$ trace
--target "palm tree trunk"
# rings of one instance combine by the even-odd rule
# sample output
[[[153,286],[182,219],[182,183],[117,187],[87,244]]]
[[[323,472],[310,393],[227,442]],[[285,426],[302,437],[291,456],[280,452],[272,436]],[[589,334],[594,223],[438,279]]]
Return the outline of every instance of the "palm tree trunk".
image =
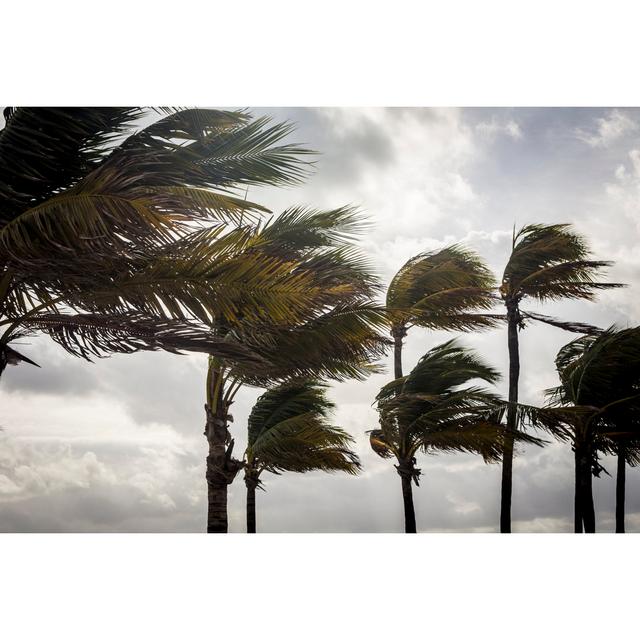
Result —
[[[582,499],[581,469],[578,450],[574,447],[575,450],[574,455],[574,512],[574,533],[583,533]]]
[[[583,510],[583,520],[585,533],[595,533],[595,513],[592,488],[592,482],[593,476],[591,470],[590,460],[584,471],[584,477]]]
[[[218,412],[214,414],[206,406],[207,416],[207,427],[205,432],[209,446],[209,454],[207,458],[206,476],[208,488],[208,508],[207,533],[228,533],[227,503],[227,488],[228,484],[224,473],[226,448],[227,431],[225,422]]]
[[[207,533],[228,533],[227,501],[227,489],[228,487],[226,483],[216,483],[208,481],[208,504]],[[207,471],[209,474],[210,466],[210,455],[207,459]]]
[[[246,502],[246,521],[247,533],[256,533],[256,489],[259,483],[258,478],[252,470],[248,468],[245,468],[245,484],[247,489]]]
[[[256,533],[256,490],[255,486],[247,487],[246,520],[247,518],[247,533]]]
[[[508,303],[507,307],[508,329],[509,377],[509,385],[508,398],[510,403],[507,414],[507,423],[502,464],[501,497],[500,528],[501,533],[511,533],[512,470],[513,466],[514,436],[516,429],[516,420],[517,414],[515,405],[518,401],[518,385],[520,368],[518,335],[519,313],[516,303]]]
[[[417,533],[415,513],[413,501],[412,488],[412,482],[410,477],[401,476],[404,507],[405,529],[405,533]]]
[[[579,533],[584,529],[584,533],[595,533],[595,513],[592,489],[592,454],[590,448],[584,445],[576,445],[575,450],[576,472],[576,509],[580,514],[576,513],[574,519],[575,525],[574,530]],[[580,524],[578,528],[578,521]]]
[[[405,526],[405,533],[417,533],[416,521],[412,490],[412,479],[417,476],[413,458],[410,460],[400,460],[396,468],[401,479],[403,498]]]
[[[402,355],[403,339],[406,335],[408,330],[403,326],[392,328],[391,334],[394,340],[394,375],[395,379],[403,377],[402,360]]]
[[[232,457],[234,440],[229,439],[227,424],[227,412],[221,403],[216,412],[212,412],[208,405],[205,405],[207,420],[205,432],[209,445],[209,452],[206,463],[206,477],[208,489],[208,504],[207,533],[228,533],[227,498],[227,489],[243,465],[241,461],[236,460]]]
[[[616,496],[616,533],[625,533],[625,495],[626,473],[625,448],[623,444],[620,443],[617,456]]]

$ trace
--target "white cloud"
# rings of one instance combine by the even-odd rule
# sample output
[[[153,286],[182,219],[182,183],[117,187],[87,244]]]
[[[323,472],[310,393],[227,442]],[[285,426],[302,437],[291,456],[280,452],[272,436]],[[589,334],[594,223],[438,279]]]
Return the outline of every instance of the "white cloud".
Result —
[[[605,191],[613,207],[624,214],[632,225],[640,232],[640,149],[632,149],[628,154],[628,164],[620,163],[614,171],[614,180],[605,184]]]
[[[75,455],[69,445],[62,442],[53,443],[49,442],[37,444],[33,442],[7,437],[3,437],[0,443],[0,499],[20,499],[67,489],[73,487],[87,488],[95,484],[115,482],[115,477],[111,470],[99,460],[94,452],[90,451]]]
[[[614,109],[605,117],[596,118],[594,126],[587,128],[578,128],[575,132],[576,137],[592,147],[607,147],[624,135],[638,130],[638,122],[619,110]]]
[[[482,137],[491,141],[501,134],[516,140],[520,140],[524,137],[522,130],[518,123],[512,119],[505,121],[501,121],[494,116],[491,120],[478,123],[475,128],[476,132]]]
[[[467,174],[467,169],[477,160],[480,152],[473,128],[466,124],[461,109],[394,109],[372,108],[360,109],[334,108],[312,110],[314,120],[308,130],[300,131],[298,136],[320,147],[322,152],[317,161],[317,171],[297,195],[285,190],[257,190],[250,194],[277,212],[296,202],[310,203],[315,207],[331,207],[353,202],[374,219],[375,227],[365,240],[365,247],[379,267],[382,275],[386,278],[407,259],[405,247],[414,244],[441,246],[444,230],[462,221],[471,210],[482,206],[482,201]],[[323,132],[317,141],[312,138],[314,130]]]

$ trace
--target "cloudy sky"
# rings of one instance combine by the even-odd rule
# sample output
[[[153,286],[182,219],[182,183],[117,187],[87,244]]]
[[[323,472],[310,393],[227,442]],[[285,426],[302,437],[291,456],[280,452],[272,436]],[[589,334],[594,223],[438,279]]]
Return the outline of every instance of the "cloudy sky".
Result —
[[[564,303],[546,307],[549,314],[606,326],[635,324],[640,316],[640,252],[640,109],[339,109],[277,108],[252,110],[298,124],[292,139],[320,151],[315,171],[305,184],[291,189],[254,189],[248,196],[278,212],[295,203],[324,208],[356,203],[375,225],[361,243],[386,283],[406,260],[417,253],[460,241],[479,251],[499,276],[509,253],[512,227],[534,222],[570,222],[589,239],[596,257],[616,261],[608,277],[631,285],[626,289],[603,293],[596,303]],[[91,364],[71,357],[45,338],[34,338],[20,349],[42,365],[41,370],[25,365],[6,369],[0,387],[0,531],[142,531],[197,532],[205,530],[206,508],[204,413],[205,357],[150,353],[114,357]],[[395,532],[403,529],[400,482],[392,463],[371,453],[365,432],[378,424],[372,401],[389,374],[334,386],[330,392],[338,407],[334,419],[355,437],[364,468],[360,477],[319,474],[266,476],[266,491],[258,494],[258,530],[266,532]],[[422,483],[413,493],[420,531],[497,531],[501,468],[465,454],[421,456]],[[561,532],[573,529],[573,459],[568,445],[550,444],[546,447],[522,450],[514,463],[513,530],[523,532]],[[554,328],[531,325],[521,335],[521,399],[526,402],[541,402],[543,390],[557,383],[553,360],[559,348],[572,337]],[[605,458],[604,465],[610,474],[594,481],[598,531],[613,531],[615,463]],[[478,349],[494,366],[506,370],[506,330],[464,335],[463,342]],[[406,341],[405,366],[408,370],[426,350],[450,336],[413,329]],[[640,532],[640,470],[630,469],[627,482],[627,529]],[[230,531],[244,532],[244,485],[240,476],[229,490]],[[234,436],[242,451],[246,416],[260,391],[243,390],[234,406]]]

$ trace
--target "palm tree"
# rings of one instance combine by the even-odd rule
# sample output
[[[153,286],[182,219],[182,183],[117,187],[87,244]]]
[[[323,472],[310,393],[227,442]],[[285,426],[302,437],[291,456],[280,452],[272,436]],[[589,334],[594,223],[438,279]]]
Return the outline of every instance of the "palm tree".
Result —
[[[386,303],[391,319],[391,332],[394,342],[394,378],[402,378],[402,341],[411,327],[418,326],[434,330],[466,331],[494,326],[496,319],[488,314],[479,312],[489,310],[493,304],[492,290],[495,286],[495,279],[477,254],[459,245],[452,245],[436,251],[422,253],[410,259],[397,273],[392,280],[387,291]]]
[[[456,451],[478,453],[487,461],[500,460],[504,430],[500,424],[500,399],[482,387],[468,385],[476,378],[492,384],[499,379],[499,373],[485,363],[471,351],[452,339],[428,351],[419,361],[409,375],[394,380],[383,387],[376,398],[381,428],[370,432],[370,442],[374,451],[383,458],[397,458],[396,469],[401,478],[405,519],[405,532],[413,534],[417,531],[412,490],[412,481],[418,486],[421,470],[416,467],[416,454],[420,451],[427,454],[443,451]]]
[[[616,469],[616,522],[615,533],[625,533],[625,505],[626,483],[626,465],[634,467],[640,465],[640,439],[637,421],[636,419],[633,428],[633,433],[623,432],[619,434],[608,434],[614,441],[614,445],[617,462]]]
[[[618,465],[616,515],[616,532],[624,532],[624,481],[625,461],[636,465],[640,458],[640,328],[618,330],[611,328],[598,335],[578,338],[561,349],[556,360],[561,385],[549,391],[550,405],[533,417],[533,422],[551,429],[561,439],[571,441],[575,456],[575,532],[595,532],[595,513],[592,492],[592,475],[598,476],[603,469],[598,460],[598,453],[612,453],[617,455]]]
[[[255,227],[244,254],[269,258],[288,265],[291,278],[302,283],[300,288],[306,296],[298,309],[286,304],[268,318],[241,317],[227,328],[220,319],[218,332],[228,344],[241,344],[259,359],[259,363],[210,357],[207,384],[207,425],[204,431],[210,447],[207,460],[208,510],[207,532],[224,534],[228,529],[226,504],[228,484],[232,484],[243,463],[232,457],[234,442],[229,430],[230,408],[238,391],[245,385],[267,387],[296,378],[361,379],[380,368],[372,362],[384,354],[388,341],[379,333],[389,325],[384,310],[372,302],[379,285],[368,264],[350,241],[362,227],[362,220],[357,211],[348,208],[320,211],[295,208],[264,224]]]
[[[305,473],[309,471],[320,470],[328,472],[341,471],[354,475],[358,473],[360,466],[359,458],[349,447],[353,440],[342,428],[330,424],[328,417],[334,406],[326,396],[326,386],[312,380],[300,380],[280,385],[264,393],[255,404],[248,419],[248,442],[245,454],[244,478],[247,489],[247,533],[256,533],[256,487],[264,488],[260,477],[263,472],[279,474],[283,472]]]
[[[594,327],[581,323],[563,322],[547,316],[522,310],[519,305],[526,297],[542,302],[565,299],[592,300],[598,290],[621,286],[617,284],[600,282],[596,279],[603,267],[609,266],[611,262],[591,260],[587,242],[566,224],[538,225],[527,225],[513,235],[512,251],[503,274],[500,293],[505,306],[508,331],[509,373],[509,387],[508,398],[510,405],[507,415],[507,437],[503,459],[502,472],[500,530],[504,533],[511,533],[511,513],[513,446],[514,435],[518,428],[517,420],[518,386],[520,367],[518,331],[524,328],[527,320],[540,321],[566,330],[584,333],[597,331]]]
[[[164,116],[143,128],[141,119],[150,115],[144,108],[121,108],[6,108],[0,139],[0,375],[8,363],[33,362],[8,345],[17,338],[36,330],[44,331],[73,354],[86,357],[145,349],[191,349],[230,358],[250,358],[241,344],[229,345],[209,329],[214,316],[233,325],[241,306],[243,315],[262,318],[283,308],[300,309],[306,300],[303,278],[292,279],[287,264],[262,254],[241,262],[228,256],[246,244],[248,232],[244,229],[267,210],[240,197],[239,188],[250,184],[275,185],[296,182],[303,174],[305,149],[277,143],[290,132],[290,125],[270,125],[266,119],[252,120],[247,113],[205,109],[165,110]],[[200,233],[210,238],[206,252],[193,253],[191,246]],[[228,225],[241,227],[227,233]]]

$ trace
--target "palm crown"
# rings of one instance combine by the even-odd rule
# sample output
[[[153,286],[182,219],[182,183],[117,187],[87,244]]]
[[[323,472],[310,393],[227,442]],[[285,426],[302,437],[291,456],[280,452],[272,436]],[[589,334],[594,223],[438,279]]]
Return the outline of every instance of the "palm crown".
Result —
[[[596,336],[584,336],[571,342],[559,351],[556,362],[561,384],[547,392],[551,405],[548,411],[552,413],[557,406],[555,413],[569,430],[569,436],[576,441],[588,441],[596,448],[607,453],[614,453],[616,442],[623,440],[637,440],[640,436],[638,429],[640,425],[640,328],[617,330],[613,327]],[[638,463],[638,450],[629,446],[627,454],[631,463]]]
[[[410,459],[419,451],[426,453],[438,451],[463,451],[482,454],[487,460],[499,459],[502,430],[497,421],[487,419],[493,413],[498,414],[500,401],[496,395],[481,387],[469,385],[474,379],[494,383],[500,378],[499,373],[463,346],[454,338],[432,349],[423,356],[410,374],[385,385],[377,396],[377,403],[380,416],[380,428],[371,432],[370,438],[373,449],[382,457],[395,457],[400,461]]]
[[[513,235],[512,251],[504,271],[500,288],[500,293],[508,308],[513,307],[527,297],[543,302],[564,299],[593,299],[598,290],[609,289],[624,285],[604,282],[597,279],[603,268],[610,266],[612,262],[590,259],[591,254],[585,239],[574,232],[569,224],[555,224],[549,225],[533,224],[524,227]],[[569,330],[580,332],[591,332],[594,328],[582,323],[561,322],[547,316],[520,310],[520,316],[542,321]]]
[[[394,378],[402,377],[402,352],[403,340],[411,326],[420,326],[431,329],[452,330],[469,330],[493,326],[498,319],[485,312],[493,305],[494,278],[479,256],[459,245],[452,245],[438,251],[422,253],[410,259],[395,275],[388,288],[386,301],[394,344]]]
[[[326,397],[326,386],[314,380],[299,379],[278,386],[264,393],[253,407],[248,422],[248,440],[244,463],[247,492],[247,532],[256,533],[256,488],[262,487],[261,474],[266,471],[277,474],[284,472],[303,473],[316,470],[328,472],[342,471],[354,475],[360,471],[360,461],[350,447],[354,440],[344,430],[330,423],[329,414],[335,407]]]
[[[287,262],[292,276],[303,278],[306,297],[300,314],[293,313],[291,308],[284,309],[285,317],[271,316],[264,322],[241,322],[228,328],[227,339],[230,344],[241,343],[261,357],[262,367],[250,361],[229,362],[229,375],[246,383],[264,386],[293,377],[310,376],[330,377],[335,379],[362,378],[379,368],[373,362],[385,353],[387,342],[380,333],[387,323],[385,310],[371,302],[380,284],[358,249],[345,241],[362,227],[358,212],[348,208],[325,211],[298,209],[287,210],[277,218],[263,226],[257,225],[252,232],[251,250]]]
[[[193,348],[238,358],[244,353],[240,345],[219,347],[220,341],[197,324],[221,317],[232,323],[241,304],[245,316],[259,317],[304,306],[306,280],[299,273],[295,279],[284,262],[261,253],[246,256],[247,226],[266,210],[237,196],[238,185],[281,184],[297,180],[303,174],[305,149],[277,143],[291,130],[287,125],[270,125],[266,119],[253,120],[245,113],[198,109],[168,112],[163,118],[137,131],[147,110],[136,108],[74,109],[5,109],[6,126],[0,134],[0,321],[5,327],[0,343],[4,355],[15,336],[35,328],[48,332],[74,354],[85,356],[144,348]],[[208,241],[197,254],[190,250],[201,233]],[[227,233],[227,222],[244,227]],[[152,320],[163,321],[157,328]]]
[[[314,470],[333,471],[342,471],[352,474],[357,473],[360,467],[359,459],[349,448],[353,441],[352,437],[342,429],[330,423],[328,417],[335,407],[326,395],[326,386],[312,380],[302,380],[283,384],[264,393],[255,404],[248,419],[248,443],[246,453],[247,466],[257,475],[264,471],[275,473],[290,471],[302,473]]]
[[[414,325],[431,329],[462,330],[490,326],[494,323],[491,317],[477,312],[489,309],[493,304],[491,289],[495,284],[494,277],[475,253],[458,245],[452,245],[441,250],[423,253],[411,258],[398,272],[389,285],[386,302],[390,313],[394,329],[398,331],[405,330]]]

